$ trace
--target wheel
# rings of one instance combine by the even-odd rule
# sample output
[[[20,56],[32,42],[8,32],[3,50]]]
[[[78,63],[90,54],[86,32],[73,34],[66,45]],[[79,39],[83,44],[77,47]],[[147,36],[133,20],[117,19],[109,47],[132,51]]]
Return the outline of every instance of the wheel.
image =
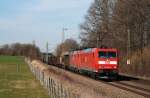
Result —
[[[93,72],[92,74],[91,72],[91,78],[96,79],[97,79],[97,74]]]
[[[82,70],[79,69],[78,72],[80,74],[84,73],[82,71]]]

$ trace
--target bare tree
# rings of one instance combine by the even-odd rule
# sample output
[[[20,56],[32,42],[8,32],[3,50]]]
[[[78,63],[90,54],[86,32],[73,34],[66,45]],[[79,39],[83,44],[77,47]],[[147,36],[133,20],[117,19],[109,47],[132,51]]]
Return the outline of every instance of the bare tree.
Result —
[[[143,42],[144,26],[145,22],[149,20],[150,19],[146,18],[145,11],[147,9],[149,9],[150,2],[149,0],[117,0],[113,13],[113,20],[112,24],[113,32],[117,41],[122,43],[123,44],[122,46],[126,46],[127,42],[127,40],[126,42],[128,36],[127,35],[127,31],[130,30],[131,46],[132,50],[135,51],[136,49],[143,48]],[[124,48],[125,50],[125,47],[121,47]],[[120,46],[122,45],[118,45]]]
[[[63,52],[72,50],[80,48],[79,47],[79,46],[77,42],[75,40],[71,39],[66,39],[64,43],[59,44],[56,49],[56,55],[59,57]]]
[[[138,62],[139,66],[139,70],[142,67],[149,65],[148,62],[146,65],[145,53],[144,49],[148,54],[148,49],[150,45],[150,0],[94,0],[94,3],[92,3],[89,9],[85,18],[85,20],[80,26],[81,34],[80,32],[81,46],[90,47],[99,47],[100,45],[104,45],[112,47],[118,48],[120,52],[121,60],[124,62],[120,65],[125,65],[125,59],[129,58],[134,59],[134,62]],[[135,66],[134,72],[140,72],[138,71],[140,70],[136,71],[138,67]],[[125,69],[127,67],[126,66],[123,68]],[[134,57],[138,56],[136,59]],[[133,63],[132,68],[134,65]]]
[[[107,46],[110,40],[111,31],[110,30],[110,24],[112,12],[112,6],[113,8],[112,4],[115,3],[110,0],[95,0],[93,4],[91,6],[88,11],[88,13],[85,17],[85,22],[80,25],[81,32],[80,37],[82,46],[83,45],[84,47],[84,45],[88,47],[100,47],[100,46],[105,44]]]

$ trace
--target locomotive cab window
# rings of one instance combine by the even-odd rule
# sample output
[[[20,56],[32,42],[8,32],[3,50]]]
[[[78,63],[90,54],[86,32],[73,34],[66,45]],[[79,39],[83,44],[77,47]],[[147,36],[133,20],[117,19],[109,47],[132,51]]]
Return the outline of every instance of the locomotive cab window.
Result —
[[[107,53],[105,52],[101,52],[103,51],[99,52],[99,58],[107,58]]]
[[[116,52],[108,52],[108,58],[116,58],[117,56]]]
[[[116,58],[117,56],[116,52],[105,52],[101,51],[98,53],[100,59],[101,58]]]

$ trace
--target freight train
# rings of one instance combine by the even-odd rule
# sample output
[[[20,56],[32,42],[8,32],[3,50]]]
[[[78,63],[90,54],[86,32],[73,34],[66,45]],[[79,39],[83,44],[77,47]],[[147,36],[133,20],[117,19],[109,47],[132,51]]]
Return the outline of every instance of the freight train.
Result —
[[[119,62],[118,53],[117,49],[107,48],[88,48],[86,49],[73,51],[65,52],[62,54],[60,58],[54,59],[54,57],[50,58],[49,57],[48,63],[50,64],[55,63],[52,65],[58,65],[63,68],[73,70],[80,73],[86,73],[90,75],[95,78],[99,77],[108,78],[112,77],[116,77],[118,76],[118,72]]]

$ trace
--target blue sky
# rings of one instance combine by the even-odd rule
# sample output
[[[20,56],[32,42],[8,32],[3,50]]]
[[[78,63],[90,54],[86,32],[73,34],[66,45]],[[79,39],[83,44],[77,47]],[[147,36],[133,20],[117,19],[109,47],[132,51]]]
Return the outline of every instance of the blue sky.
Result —
[[[61,42],[62,28],[64,27],[70,29],[66,31],[65,32],[65,38],[71,38],[78,39],[79,33],[79,24],[83,22],[84,20],[84,16],[85,16],[90,5],[93,0],[0,0],[0,45],[9,43],[8,44],[17,42],[26,43],[30,43],[34,40],[35,40],[37,45],[41,48],[42,51],[44,51],[45,45],[48,40],[51,50],[54,50],[57,44]]]

